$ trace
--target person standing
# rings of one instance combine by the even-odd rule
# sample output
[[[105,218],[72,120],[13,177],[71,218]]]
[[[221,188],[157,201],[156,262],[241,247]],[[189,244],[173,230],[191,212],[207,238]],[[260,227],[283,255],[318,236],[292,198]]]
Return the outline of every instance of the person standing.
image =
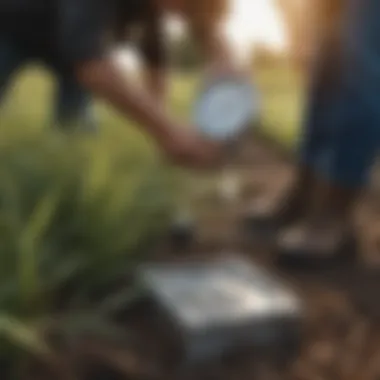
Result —
[[[313,5],[314,9],[304,10],[304,15],[319,14],[314,29],[318,34],[311,65],[306,66],[310,73],[308,100],[299,148],[299,159],[295,178],[293,183],[274,212],[252,212],[250,219],[255,227],[253,233],[260,233],[264,225],[271,225],[276,248],[280,259],[292,263],[328,263],[349,253],[354,248],[355,234],[352,217],[353,210],[368,182],[371,168],[378,152],[380,137],[380,111],[378,106],[380,90],[380,3],[375,0],[330,0],[319,2],[308,2],[309,6]],[[301,66],[307,62],[311,51],[308,47],[304,47],[304,55],[301,48],[295,55],[300,58]],[[303,17],[305,23],[310,23],[310,19]]]

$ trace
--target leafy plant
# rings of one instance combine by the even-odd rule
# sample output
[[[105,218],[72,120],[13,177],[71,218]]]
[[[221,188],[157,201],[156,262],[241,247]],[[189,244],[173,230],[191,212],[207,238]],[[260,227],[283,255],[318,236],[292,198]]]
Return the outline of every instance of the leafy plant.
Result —
[[[168,178],[158,162],[140,161],[132,154],[118,150],[100,149],[97,140],[75,140],[40,133],[34,136],[19,137],[0,150],[0,356],[2,347],[7,352],[13,347],[43,355],[49,350],[41,326],[36,322],[45,320],[56,311],[55,307],[60,297],[66,296],[66,309],[73,301],[76,309],[86,308],[90,303],[94,314],[98,309],[101,323],[113,330],[107,321],[107,312],[123,301],[128,302],[133,294],[128,288],[118,288],[116,293],[105,300],[93,300],[93,295],[105,290],[117,280],[123,280],[133,267],[149,250],[166,229],[170,220],[172,201]],[[70,318],[70,327],[76,318],[77,309]]]

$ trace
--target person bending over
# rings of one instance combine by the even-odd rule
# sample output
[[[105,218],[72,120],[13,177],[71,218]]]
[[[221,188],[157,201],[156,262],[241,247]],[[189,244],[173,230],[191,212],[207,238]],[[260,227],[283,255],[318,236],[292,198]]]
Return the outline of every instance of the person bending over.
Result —
[[[186,24],[190,33],[200,50],[205,69],[206,80],[226,74],[243,75],[233,58],[223,32],[224,21],[228,13],[228,0],[208,0],[200,2],[195,2],[191,0],[147,0],[140,2],[136,2],[132,20],[129,3],[122,0],[125,11],[120,13],[116,26],[115,39],[122,44],[129,42],[134,43],[142,60],[144,75],[144,80],[147,90],[163,103],[166,99],[167,77],[169,71],[167,46],[164,31],[164,23],[168,15],[177,16]]]
[[[319,263],[340,257],[341,253],[346,254],[353,251],[355,240],[355,231],[352,218],[353,209],[368,181],[370,170],[378,152],[380,137],[380,115],[378,107],[378,95],[380,91],[380,75],[378,69],[380,65],[380,2],[372,0],[326,1],[307,2],[309,7],[314,5],[314,9],[304,10],[302,14],[317,15],[314,32],[318,37],[314,39],[315,49],[308,49],[308,41],[304,41],[305,45],[298,43],[299,50],[295,54],[302,67],[312,57],[311,63],[306,66],[310,75],[308,102],[299,148],[300,152],[295,179],[291,187],[273,212],[252,212],[250,219],[255,222],[254,234],[262,231],[262,226],[270,224],[274,227],[271,240],[276,242],[280,258],[292,262]],[[308,23],[312,20],[300,17],[298,19]],[[315,56],[310,55],[311,50],[315,52]]]
[[[57,72],[86,91],[105,100],[126,117],[134,119],[153,138],[166,154],[179,164],[191,166],[206,165],[214,163],[218,156],[219,151],[216,145],[199,137],[191,128],[186,128],[171,117],[149,92],[131,85],[122,70],[115,63],[110,54],[114,45],[112,34],[121,11],[133,16],[134,7],[139,7],[140,1],[124,0],[52,0],[48,2],[41,0],[0,1],[0,40],[5,41],[17,50],[28,53],[28,57],[45,62]]]
[[[210,0],[195,3],[190,0],[147,0],[137,1],[119,0],[114,3],[118,9],[113,18],[113,26],[109,20],[108,30],[109,42],[124,44],[128,42],[136,45],[137,51],[141,56],[144,69],[147,88],[161,103],[165,99],[166,77],[166,43],[163,31],[164,16],[168,13],[174,13],[182,17],[190,27],[196,40],[200,45],[204,54],[206,64],[215,70],[217,62],[224,62],[224,69],[230,70],[233,66],[221,33],[221,27],[227,12],[227,0]],[[54,97],[55,107],[53,124],[65,128],[75,126],[85,130],[96,130],[97,124],[90,94],[72,74],[70,68],[62,67],[60,60],[45,53],[41,54],[36,52],[29,46],[18,43],[6,33],[0,37],[0,50],[2,58],[0,65],[0,100],[3,99],[14,76],[23,65],[33,60],[38,60],[51,70],[56,78],[57,90]],[[135,29],[142,31],[136,37]],[[15,4],[14,9],[21,6]],[[13,10],[8,6],[10,13]]]

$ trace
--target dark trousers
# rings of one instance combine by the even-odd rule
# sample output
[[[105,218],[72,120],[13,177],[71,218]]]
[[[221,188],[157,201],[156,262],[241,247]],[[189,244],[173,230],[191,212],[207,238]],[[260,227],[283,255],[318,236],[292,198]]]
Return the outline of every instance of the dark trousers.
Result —
[[[342,5],[341,22],[337,22],[338,27],[336,31],[322,42],[315,65],[309,92],[309,101],[300,148],[301,162],[322,177],[340,186],[360,188],[368,182],[370,170],[378,152],[380,137],[380,0],[345,0]]]

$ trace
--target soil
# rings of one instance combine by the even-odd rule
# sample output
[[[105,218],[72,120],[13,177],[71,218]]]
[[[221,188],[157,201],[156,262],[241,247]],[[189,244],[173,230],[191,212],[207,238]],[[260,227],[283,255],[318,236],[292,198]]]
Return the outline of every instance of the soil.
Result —
[[[306,322],[302,338],[302,347],[298,357],[285,367],[274,365],[273,359],[265,360],[254,353],[242,355],[231,362],[226,361],[222,364],[210,364],[210,368],[189,376],[195,379],[232,379],[241,380],[251,378],[267,380],[272,379],[316,380],[329,379],[333,380],[354,379],[370,380],[380,379],[380,195],[380,171],[375,168],[371,186],[363,196],[357,207],[355,226],[358,236],[358,246],[359,256],[357,262],[344,264],[319,271],[291,271],[280,269],[274,264],[272,252],[264,247],[246,240],[242,231],[242,219],[253,202],[273,204],[292,180],[294,165],[290,156],[265,138],[246,139],[245,145],[231,167],[241,180],[240,196],[230,202],[219,198],[214,194],[195,201],[200,221],[196,246],[188,252],[183,252],[183,258],[187,258],[191,255],[217,255],[227,250],[245,255],[256,262],[260,262],[290,283],[300,294],[306,305]]]
[[[287,362],[256,352],[243,352],[215,363],[209,363],[203,367],[180,372],[176,368],[179,352],[170,331],[165,329],[149,303],[143,302],[131,313],[119,315],[118,322],[129,330],[129,346],[104,344],[87,339],[76,346],[70,355],[80,361],[85,369],[82,376],[55,374],[54,377],[64,380],[146,379],[243,380],[247,379],[268,380],[282,379],[297,380],[380,380],[380,273],[379,269],[380,257],[380,179],[374,175],[374,182],[358,206],[356,223],[360,242],[360,261],[354,265],[339,266],[328,270],[308,272],[302,271],[285,271],[274,265],[270,250],[251,242],[242,234],[241,221],[252,202],[273,203],[291,180],[294,166],[289,158],[265,139],[247,139],[231,167],[241,180],[240,196],[228,202],[217,197],[214,190],[193,200],[199,219],[196,243],[190,249],[182,251],[159,250],[157,260],[169,258],[186,259],[195,256],[209,257],[227,251],[236,252],[261,263],[290,283],[300,294],[306,304],[306,322],[303,329],[301,349],[295,359]]]

